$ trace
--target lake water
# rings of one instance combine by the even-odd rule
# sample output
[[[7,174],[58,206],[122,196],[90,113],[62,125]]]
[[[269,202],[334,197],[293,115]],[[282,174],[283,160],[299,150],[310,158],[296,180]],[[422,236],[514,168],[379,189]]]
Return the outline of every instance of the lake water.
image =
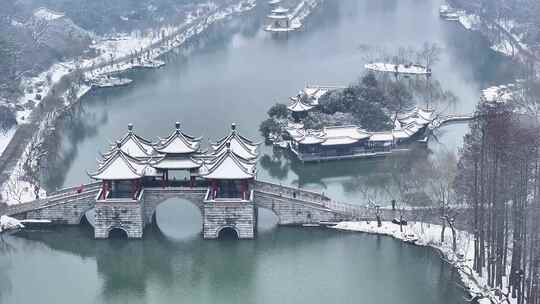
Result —
[[[236,122],[242,134],[259,140],[258,126],[270,105],[278,101],[283,102],[307,84],[346,85],[358,79],[373,50],[383,48],[390,52],[401,46],[419,47],[426,41],[439,43],[444,49],[440,61],[434,68],[434,77],[460,98],[451,111],[467,113],[474,109],[483,87],[504,82],[512,77],[509,63],[490,50],[484,40],[474,33],[466,32],[457,24],[438,19],[438,0],[326,0],[321,9],[310,18],[304,31],[277,38],[261,31],[261,23],[267,10],[264,1],[249,15],[215,26],[187,48],[166,56],[167,66],[159,70],[132,71],[126,75],[136,81],[129,87],[94,91],[83,99],[80,106],[60,124],[58,146],[59,154],[45,180],[49,188],[80,184],[88,181],[86,170],[94,170],[99,150],[104,152],[107,144],[124,134],[128,123],[134,123],[137,134],[153,140],[167,135],[179,120],[187,133],[213,140],[226,134],[231,122]],[[199,210],[182,200],[169,200],[157,209],[158,227],[148,229],[142,241],[94,241],[89,227],[62,228],[8,237],[0,254],[0,303],[332,303],[463,303],[462,294],[451,277],[451,271],[432,250],[405,245],[388,238],[315,229],[276,228],[275,217],[266,211],[260,210],[260,232],[257,240],[236,242],[201,241],[199,234],[201,226]],[[362,203],[360,188],[368,182],[377,187],[387,160],[356,160],[316,164],[302,164],[270,147],[263,147],[257,178],[284,184],[298,186],[325,193],[341,201]],[[454,125],[438,132],[439,143],[429,144],[435,154],[445,150],[457,151],[467,125]]]

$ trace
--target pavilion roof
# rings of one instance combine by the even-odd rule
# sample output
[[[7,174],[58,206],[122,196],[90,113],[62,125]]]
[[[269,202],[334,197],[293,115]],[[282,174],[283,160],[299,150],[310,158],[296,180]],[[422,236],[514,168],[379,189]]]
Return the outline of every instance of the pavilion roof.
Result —
[[[133,125],[129,123],[128,128],[128,132],[118,141],[120,142],[122,151],[133,157],[138,158],[147,158],[153,156],[154,152],[153,144],[149,141],[139,136],[133,132]],[[116,145],[112,145],[113,151]]]
[[[200,150],[200,144],[201,138],[196,138],[186,134],[181,131],[179,122],[176,122],[176,129],[168,137],[164,139],[160,139],[160,141],[154,145],[154,150],[160,153],[171,154],[187,154],[194,153]]]
[[[311,110],[314,106],[303,103],[301,98],[295,97],[293,97],[289,99],[293,102],[287,107],[290,111],[295,112],[305,112]]]
[[[289,12],[289,9],[287,8],[281,7],[283,6],[279,6],[277,7],[271,11],[272,13],[277,14],[284,14]]]
[[[213,152],[211,153],[215,156],[220,155],[228,149],[230,149],[236,154],[241,157],[249,160],[257,158],[258,154],[257,148],[258,150],[259,143],[256,143],[239,134],[236,128],[236,124],[233,123],[231,126],[231,132],[227,136],[222,138],[212,145]]]
[[[330,91],[332,89],[329,87],[311,86],[307,86],[299,93],[304,95],[310,100],[312,105],[318,105],[319,103],[319,99],[324,95]]]
[[[116,148],[108,154],[101,164],[100,162],[96,171],[88,174],[91,178],[101,180],[128,180],[139,179],[146,175],[154,176],[152,170],[147,169],[148,165],[141,161],[126,154],[121,148],[121,144],[119,141]]]
[[[254,161],[242,158],[232,151],[231,147],[227,147],[226,151],[219,155],[214,159],[206,163],[205,164],[201,171],[202,176],[207,179],[230,180],[249,179],[254,178],[256,174],[256,165]]]
[[[312,130],[308,130],[303,132],[302,136],[296,139],[298,143],[303,144],[319,144],[324,142],[325,140],[324,135],[320,132]]]
[[[412,123],[416,123],[417,125],[421,125],[423,126],[429,124],[434,118],[434,112],[431,110],[427,110],[416,107],[408,112],[401,113],[397,115],[397,120],[403,125],[408,125]]]

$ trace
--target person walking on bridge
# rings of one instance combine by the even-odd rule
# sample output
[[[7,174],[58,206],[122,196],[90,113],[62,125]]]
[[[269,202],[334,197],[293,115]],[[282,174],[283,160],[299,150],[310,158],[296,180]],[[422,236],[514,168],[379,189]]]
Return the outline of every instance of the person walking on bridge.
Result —
[[[77,189],[77,193],[79,194],[83,192],[84,190],[84,186],[82,183]]]

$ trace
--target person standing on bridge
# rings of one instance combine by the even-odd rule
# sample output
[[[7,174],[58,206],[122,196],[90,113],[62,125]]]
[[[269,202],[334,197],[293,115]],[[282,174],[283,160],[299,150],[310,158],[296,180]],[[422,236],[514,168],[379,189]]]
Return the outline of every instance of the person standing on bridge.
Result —
[[[84,190],[84,186],[82,183],[77,189],[77,193],[82,193]]]

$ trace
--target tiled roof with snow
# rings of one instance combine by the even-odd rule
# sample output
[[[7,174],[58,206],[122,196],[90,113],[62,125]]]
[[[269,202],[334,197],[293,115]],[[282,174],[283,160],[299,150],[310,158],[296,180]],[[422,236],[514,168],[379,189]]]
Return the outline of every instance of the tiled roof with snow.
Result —
[[[137,135],[133,131],[133,127],[130,123],[128,126],[128,132],[120,139],[121,147],[122,151],[133,157],[138,158],[146,158],[150,157],[154,154],[154,150],[151,142]]]
[[[180,130],[180,123],[177,122],[175,131],[165,139],[161,139],[158,143],[154,145],[154,149],[159,153],[174,154],[188,154],[197,152],[200,148],[200,138],[196,138],[188,135],[184,133]]]
[[[250,179],[255,177],[256,173],[256,167],[255,162],[240,157],[234,153],[231,149],[228,149],[212,161],[205,164],[205,170],[204,174],[201,174],[204,178],[209,179],[233,180],[244,179]]]
[[[91,178],[99,180],[126,180],[139,179],[144,176],[147,165],[136,159],[131,157],[120,149],[120,142],[114,152],[109,154],[102,164],[99,164],[96,172],[90,173],[88,174]]]
[[[305,112],[310,110],[314,107],[311,105],[309,105],[302,102],[301,98],[293,97],[294,98],[290,98],[292,102],[287,108],[291,111],[294,112]]]
[[[239,134],[235,124],[232,124],[230,133],[226,136],[222,138],[212,145],[213,152],[211,153],[214,155],[220,155],[227,149],[227,145],[229,145],[231,150],[238,155],[243,158],[248,159],[255,159],[258,155],[258,149],[259,143],[256,143],[245,137]]]
[[[289,9],[288,9],[280,6],[272,10],[272,13],[277,14],[284,14],[289,12]]]

